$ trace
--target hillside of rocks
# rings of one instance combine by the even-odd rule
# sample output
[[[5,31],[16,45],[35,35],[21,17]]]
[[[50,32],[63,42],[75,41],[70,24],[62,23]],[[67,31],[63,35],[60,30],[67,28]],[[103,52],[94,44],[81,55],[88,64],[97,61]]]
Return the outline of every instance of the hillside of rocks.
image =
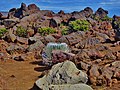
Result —
[[[0,70],[1,68],[0,75],[0,89],[9,89],[9,83],[7,87],[5,85],[7,82],[6,78],[10,76],[2,74],[9,71],[10,70],[6,67],[13,64],[13,67],[9,67],[11,68],[18,68],[17,65],[14,67],[14,63],[22,65],[26,67],[25,65],[30,65],[24,63],[37,61],[37,62],[41,61],[42,63],[42,53],[43,49],[47,44],[51,42],[60,43],[66,43],[70,48],[70,52],[74,54],[75,56],[68,60],[72,62],[73,62],[78,69],[87,74],[88,78],[87,84],[91,86],[93,89],[98,90],[107,90],[105,89],[98,89],[98,87],[105,87],[109,88],[115,85],[120,85],[119,81],[120,79],[120,16],[118,16],[114,15],[111,19],[108,15],[108,11],[101,8],[98,8],[98,10],[94,12],[93,11],[90,7],[86,7],[84,10],[71,12],[72,13],[65,13],[65,12],[61,10],[57,13],[55,13],[52,11],[46,10],[42,10],[37,6],[35,4],[31,4],[27,6],[25,3],[22,3],[20,8],[14,8],[10,9],[7,16],[2,15],[2,12],[0,15]],[[60,61],[64,62],[68,58],[64,58],[58,57],[60,58],[55,58],[55,62],[50,68],[55,65]],[[53,69],[47,69],[49,70],[38,71],[45,75],[48,71]],[[31,77],[37,78],[38,74],[37,72],[35,77],[35,75]],[[13,72],[12,78],[16,77]],[[2,71],[3,69],[7,71],[3,72]],[[33,86],[36,80],[36,79],[32,81],[34,81]],[[43,64],[41,64],[41,66],[46,66]],[[120,89],[120,87],[119,87],[115,90]],[[20,77],[17,81],[19,82]],[[37,90],[33,88],[32,90]],[[30,81],[27,78],[28,82]],[[9,78],[8,81],[10,83]],[[48,68],[49,66],[45,67]],[[58,55],[60,55],[59,52]],[[40,65],[40,63],[37,64]],[[7,66],[2,66],[5,65]],[[4,79],[5,76],[5,81]],[[111,90],[113,89],[108,89]]]

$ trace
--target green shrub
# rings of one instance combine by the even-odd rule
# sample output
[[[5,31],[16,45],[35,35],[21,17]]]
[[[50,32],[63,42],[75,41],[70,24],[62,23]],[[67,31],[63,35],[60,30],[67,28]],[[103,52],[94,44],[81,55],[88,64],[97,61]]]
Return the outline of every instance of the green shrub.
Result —
[[[0,39],[7,31],[7,29],[5,28],[0,28]]]
[[[76,21],[71,21],[69,24],[69,30],[78,31],[85,31],[89,30],[90,23],[86,20],[74,20]]]
[[[18,26],[16,31],[16,35],[20,36],[21,37],[26,37],[27,35],[27,30],[21,26]]]
[[[62,35],[67,35],[68,33],[68,28],[63,28],[62,31]]]
[[[43,36],[50,34],[56,33],[56,30],[52,28],[48,27],[43,27],[45,28],[40,28],[38,29],[38,33],[39,33]]]

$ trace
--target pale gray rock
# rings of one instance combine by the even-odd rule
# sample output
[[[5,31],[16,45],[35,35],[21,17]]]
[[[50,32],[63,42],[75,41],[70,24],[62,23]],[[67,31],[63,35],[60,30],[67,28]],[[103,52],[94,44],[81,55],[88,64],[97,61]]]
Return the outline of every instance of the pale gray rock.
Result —
[[[50,70],[48,74],[41,78],[36,81],[36,85],[41,89],[46,90],[93,90],[90,86],[83,84],[80,83],[86,83],[88,80],[87,74],[76,68],[75,64],[73,62],[69,61],[64,61],[66,62],[59,63],[53,66],[51,70]],[[77,89],[74,89],[75,88]]]

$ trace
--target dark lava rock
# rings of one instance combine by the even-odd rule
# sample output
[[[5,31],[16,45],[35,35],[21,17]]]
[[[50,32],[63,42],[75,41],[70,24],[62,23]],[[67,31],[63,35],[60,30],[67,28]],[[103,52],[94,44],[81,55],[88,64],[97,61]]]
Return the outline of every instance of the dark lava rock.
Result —
[[[40,10],[39,7],[38,8],[35,4],[31,4],[29,5],[28,6],[28,10]]]
[[[106,15],[107,17],[108,11],[101,8],[97,8],[99,9],[95,12],[95,17],[102,18],[104,18]]]
[[[3,22],[4,26],[10,28],[17,24],[18,22],[19,24],[19,19],[5,19]]]
[[[58,13],[58,14],[63,15],[65,14],[63,10],[60,10]]]

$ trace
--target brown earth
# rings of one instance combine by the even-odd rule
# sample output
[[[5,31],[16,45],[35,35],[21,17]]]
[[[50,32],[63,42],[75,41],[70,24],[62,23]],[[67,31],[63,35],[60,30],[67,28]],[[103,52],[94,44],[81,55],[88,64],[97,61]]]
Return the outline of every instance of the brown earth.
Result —
[[[34,60],[24,61],[16,61],[12,60],[2,61],[0,59],[0,90],[35,90],[37,89],[32,89],[32,86],[33,88],[35,82],[39,77],[42,73],[44,71],[49,68],[46,67],[41,65],[41,61],[36,60],[32,61]],[[94,90],[120,90],[120,81],[116,84],[112,85],[112,87],[101,86],[97,87],[99,86],[93,86]],[[116,51],[120,51],[120,46],[116,46],[118,47],[111,47],[111,49]],[[106,44],[107,46],[111,46],[111,44]]]

